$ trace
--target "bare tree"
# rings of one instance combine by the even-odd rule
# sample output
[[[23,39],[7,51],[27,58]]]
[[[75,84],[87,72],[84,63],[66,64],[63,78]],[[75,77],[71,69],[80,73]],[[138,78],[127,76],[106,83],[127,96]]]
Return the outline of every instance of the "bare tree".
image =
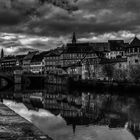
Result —
[[[103,74],[106,75],[104,76],[108,78],[108,80],[111,80],[113,77],[114,69],[114,65],[112,64],[107,64],[103,65],[103,70],[102,68]]]
[[[140,65],[131,65],[129,68],[129,80],[133,82],[140,82]]]
[[[126,70],[118,69],[114,69],[113,79],[117,81],[126,81],[128,76],[128,74]]]

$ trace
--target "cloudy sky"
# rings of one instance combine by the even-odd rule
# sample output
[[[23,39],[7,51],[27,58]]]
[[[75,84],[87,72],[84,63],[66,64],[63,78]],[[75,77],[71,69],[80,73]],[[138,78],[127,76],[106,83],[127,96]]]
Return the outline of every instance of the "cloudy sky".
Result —
[[[63,43],[70,41],[71,35],[74,30],[77,34],[79,41],[106,41],[109,39],[123,39],[126,41],[130,41],[135,35],[135,34],[139,37],[140,26],[139,21],[140,23],[140,0],[0,0],[0,48],[5,48],[6,53],[23,53],[29,50],[36,49],[45,50],[59,46]]]

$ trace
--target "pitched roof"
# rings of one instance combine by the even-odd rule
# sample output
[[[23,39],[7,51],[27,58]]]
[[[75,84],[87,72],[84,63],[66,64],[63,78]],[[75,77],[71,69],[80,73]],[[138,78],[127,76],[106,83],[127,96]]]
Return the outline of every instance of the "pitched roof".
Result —
[[[16,55],[16,58],[19,59],[23,59],[26,55]]]
[[[37,51],[33,52],[30,52],[22,59],[27,60],[31,60],[33,57],[37,52]]]
[[[16,57],[13,55],[9,55],[7,56],[6,56],[0,59],[0,61],[14,61],[12,60],[16,61]]]
[[[62,54],[63,50],[62,48],[56,48],[58,49],[51,50],[44,56],[48,57],[55,56],[60,56]]]
[[[108,42],[110,46],[110,50],[113,51],[119,51],[125,48],[125,45],[124,40],[109,40]]]
[[[75,43],[77,44],[68,43],[66,48],[65,49],[65,53],[85,53],[91,51],[91,52],[94,51],[102,52],[108,49],[108,45],[109,46],[107,42],[95,43],[91,43],[88,42],[84,43]]]
[[[36,54],[32,57],[31,62],[41,62],[46,54],[48,54],[48,51],[43,51],[45,52],[41,52]]]
[[[140,47],[140,41],[135,35],[135,37],[130,44],[130,46],[131,46],[134,47],[132,46],[136,47]]]

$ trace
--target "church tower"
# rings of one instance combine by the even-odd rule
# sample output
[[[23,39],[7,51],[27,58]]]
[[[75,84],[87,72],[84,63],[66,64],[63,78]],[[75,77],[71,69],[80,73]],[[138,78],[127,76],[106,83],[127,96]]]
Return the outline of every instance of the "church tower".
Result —
[[[5,57],[4,56],[4,52],[2,47],[1,52],[1,58]]]
[[[76,44],[76,35],[74,31],[73,33],[72,40],[72,44]]]

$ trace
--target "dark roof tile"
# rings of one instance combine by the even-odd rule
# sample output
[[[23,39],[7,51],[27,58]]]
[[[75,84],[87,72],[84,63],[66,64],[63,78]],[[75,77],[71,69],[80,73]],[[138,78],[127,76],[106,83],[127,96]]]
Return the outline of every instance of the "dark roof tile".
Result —
[[[48,54],[48,51],[43,51],[45,52],[41,52],[36,54],[32,57],[31,62],[41,62],[46,54]]]
[[[101,42],[103,43],[79,43],[73,44],[71,43],[67,44],[67,45],[65,49],[65,53],[85,53],[91,51],[91,52],[94,51],[102,52],[106,50],[108,50],[109,46],[110,45],[106,42]]]
[[[135,37],[130,44],[131,47],[140,47],[140,40],[136,37]]]

